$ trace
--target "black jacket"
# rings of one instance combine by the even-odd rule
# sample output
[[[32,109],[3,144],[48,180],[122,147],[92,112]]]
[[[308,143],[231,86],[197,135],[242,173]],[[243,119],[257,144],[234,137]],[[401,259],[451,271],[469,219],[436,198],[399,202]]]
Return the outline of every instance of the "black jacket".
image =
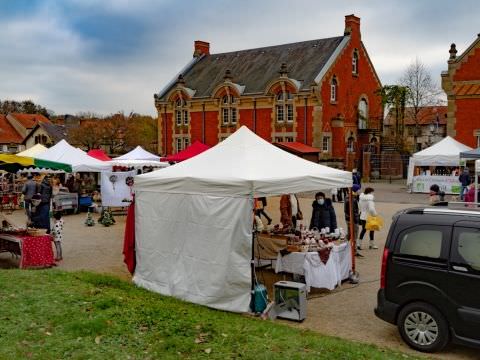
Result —
[[[356,196],[353,196],[353,214],[354,224],[359,224],[360,216],[359,211],[358,200]],[[350,221],[350,210],[349,197],[347,196],[344,203],[344,209],[345,219],[347,223]]]
[[[459,177],[459,183],[460,181],[462,186],[466,186],[470,185],[471,181],[471,179],[469,173],[465,172],[463,172]]]
[[[337,227],[336,215],[332,203],[330,199],[325,199],[324,205],[319,205],[316,200],[312,204],[312,216],[310,224],[310,229],[317,228],[319,231],[323,228],[329,227],[330,231],[334,231]]]
[[[52,196],[52,188],[49,183],[48,181],[42,181],[40,188],[41,202],[44,203],[49,203]]]

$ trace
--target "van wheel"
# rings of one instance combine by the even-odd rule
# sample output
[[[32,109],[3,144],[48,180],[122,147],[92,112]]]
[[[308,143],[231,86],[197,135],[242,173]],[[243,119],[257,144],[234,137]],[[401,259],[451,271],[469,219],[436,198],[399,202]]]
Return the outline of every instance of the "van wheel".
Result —
[[[442,314],[434,307],[425,303],[416,302],[406,305],[399,313],[397,324],[399,331],[404,341],[411,347],[416,350],[424,352],[436,352],[441,350],[448,344],[450,335],[447,322]]]

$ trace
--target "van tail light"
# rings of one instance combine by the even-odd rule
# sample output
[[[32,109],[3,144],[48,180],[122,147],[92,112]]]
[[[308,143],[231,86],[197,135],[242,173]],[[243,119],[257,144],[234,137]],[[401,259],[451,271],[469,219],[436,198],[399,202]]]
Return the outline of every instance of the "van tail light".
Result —
[[[381,289],[385,289],[386,285],[386,277],[387,265],[389,254],[389,250],[386,246],[383,253],[381,269],[380,283],[380,287]]]

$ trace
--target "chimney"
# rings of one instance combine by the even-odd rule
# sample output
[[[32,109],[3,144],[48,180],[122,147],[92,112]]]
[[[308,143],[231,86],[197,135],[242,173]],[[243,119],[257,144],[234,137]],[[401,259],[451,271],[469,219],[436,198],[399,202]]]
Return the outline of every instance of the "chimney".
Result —
[[[344,34],[345,36],[350,35],[355,35],[359,37],[360,37],[360,18],[355,16],[356,15],[353,14],[345,16],[345,29]]]
[[[203,55],[210,55],[210,45],[209,43],[204,41],[197,40],[195,41],[194,42],[194,52],[193,56],[195,57],[199,57]]]

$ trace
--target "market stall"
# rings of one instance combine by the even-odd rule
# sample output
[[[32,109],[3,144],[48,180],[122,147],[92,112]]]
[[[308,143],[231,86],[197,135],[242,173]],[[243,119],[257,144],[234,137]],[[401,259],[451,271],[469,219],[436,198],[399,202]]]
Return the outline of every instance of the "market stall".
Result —
[[[142,147],[138,146],[136,148],[126,154],[115,158],[108,162],[113,166],[127,169],[134,169],[139,170],[143,172],[148,172],[143,170],[151,171],[169,166],[168,163],[162,162],[160,161],[160,157],[145,150]]]
[[[87,152],[87,154],[90,156],[98,160],[103,161],[108,161],[113,160],[101,149],[92,149]]]
[[[223,142],[189,160],[163,170],[135,177],[135,237],[136,267],[133,280],[139,286],[167,295],[219,309],[238,312],[248,311],[252,286],[252,247],[254,198],[352,186],[352,173],[334,169],[305,160],[284,151],[265,141],[243,126]]]
[[[18,156],[31,157],[35,157],[39,155],[47,150],[47,148],[41,144],[35,144],[34,146],[21,152],[17,153]]]
[[[436,184],[447,194],[459,194],[461,187],[458,177],[459,173],[458,168],[461,166],[460,153],[466,151],[472,150],[471,148],[463,144],[448,136],[447,137],[428,148],[414,154],[410,157],[407,182],[413,192],[424,193],[428,193],[431,185]]]
[[[191,145],[185,149],[181,151],[176,154],[170,155],[161,159],[161,161],[172,162],[179,162],[184,161],[193,157],[211,148],[207,145],[197,140]]]

